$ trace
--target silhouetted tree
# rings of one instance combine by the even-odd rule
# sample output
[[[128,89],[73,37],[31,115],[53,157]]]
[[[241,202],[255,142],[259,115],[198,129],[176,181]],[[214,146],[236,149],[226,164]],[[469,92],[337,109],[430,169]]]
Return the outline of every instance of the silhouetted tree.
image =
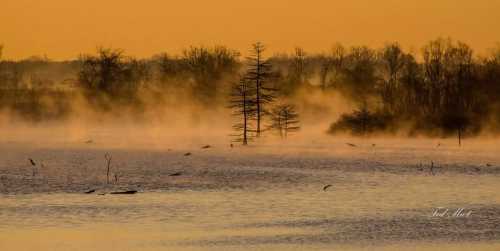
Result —
[[[281,138],[287,138],[288,134],[294,132],[298,131],[300,128],[299,123],[299,116],[294,105],[288,104],[279,104],[272,110],[271,115],[272,125],[271,123],[270,129],[277,131]]]
[[[175,80],[179,79],[183,77],[187,71],[187,69],[184,64],[184,61],[175,57],[173,57],[166,53],[162,53],[153,57],[153,59],[158,67],[158,73],[160,82],[163,84],[171,80]]]
[[[477,81],[475,90],[482,91],[478,94],[482,97],[477,99],[478,105],[486,109],[478,111],[482,113],[480,117],[491,116],[491,124],[494,124],[493,127],[500,128],[500,106],[499,102],[494,100],[499,100],[498,96],[500,92],[500,42],[496,48],[492,49],[488,56],[482,60],[482,62],[479,68],[480,72],[479,81]]]
[[[343,63],[341,81],[342,85],[339,85],[340,90],[347,94],[351,97],[358,100],[362,100],[374,93],[375,89],[375,84],[377,81],[376,73],[377,65],[376,55],[374,51],[367,47],[363,46],[361,47],[352,47],[346,56]]]
[[[469,114],[475,102],[475,91],[473,87],[474,78],[473,59],[473,53],[472,49],[463,43],[459,42],[455,44],[449,39],[438,39],[431,42],[423,48],[425,73],[429,95],[429,109],[434,117],[441,121],[441,126],[447,129],[456,130],[458,139],[460,145],[464,130],[466,130],[469,124]]]
[[[81,57],[81,68],[78,75],[80,84],[88,90],[93,90],[102,92],[111,95],[116,94],[121,84],[123,84],[125,68],[125,59],[122,50],[118,50],[106,48],[99,48],[97,56],[91,55],[85,55]]]
[[[272,102],[275,98],[276,88],[271,87],[270,82],[272,76],[272,72],[271,65],[268,60],[264,60],[263,53],[265,49],[264,45],[259,42],[254,44],[252,49],[251,54],[247,59],[249,63],[247,72],[246,73],[246,80],[253,84],[255,89],[255,98],[254,102],[256,106],[256,136],[259,137],[262,130],[261,126],[263,119],[263,117],[266,113],[266,105]]]
[[[404,62],[403,67],[400,73],[399,81],[400,83],[398,92],[399,98],[399,104],[395,107],[399,107],[398,112],[399,110],[400,115],[409,116],[422,116],[425,112],[422,110],[425,98],[425,90],[424,86],[423,81],[422,67],[416,61],[413,55],[409,54],[405,54],[407,55],[403,58]]]
[[[233,109],[233,116],[237,117],[238,121],[237,123],[233,125],[233,129],[238,133],[232,135],[235,139],[236,142],[240,142],[244,145],[247,145],[249,140],[253,137],[252,133],[256,131],[251,128],[252,123],[255,119],[256,114],[255,91],[255,86],[246,79],[242,77],[239,82],[233,86],[230,98],[230,103],[229,108]]]
[[[388,112],[393,114],[399,112],[400,108],[401,100],[397,99],[403,98],[401,94],[401,81],[400,81],[406,61],[405,58],[406,57],[399,45],[396,43],[385,45],[385,47],[379,52],[379,60],[381,64],[380,75],[380,91],[381,97],[387,111]]]
[[[321,57],[320,76],[320,83],[323,90],[326,90],[326,88],[339,82],[343,70],[346,54],[346,50],[341,44],[337,43],[331,48],[331,53],[325,56]]]
[[[290,63],[288,81],[287,85],[285,90],[281,90],[288,94],[292,93],[296,90],[301,86],[306,85],[310,73],[308,68],[309,64],[308,63],[308,59],[305,51],[301,47],[297,47],[293,56]]]
[[[213,103],[216,97],[219,87],[220,81],[227,75],[235,75],[239,67],[238,58],[240,54],[236,51],[223,46],[216,46],[212,48],[202,47],[192,47],[183,52],[183,60],[190,74],[192,74],[195,84],[194,88],[199,98],[207,104]]]
[[[110,105],[107,101],[129,105],[138,102],[137,95],[139,89],[146,83],[150,81],[151,77],[149,66],[144,60],[139,60],[125,56],[122,50],[106,48],[99,48],[97,55],[85,55],[80,58],[80,68],[78,74],[78,81],[90,100],[96,102],[95,104],[102,107],[106,107]]]
[[[320,71],[319,73],[320,83],[322,90],[326,90],[328,83],[328,75],[331,70],[333,63],[331,58],[327,56],[321,56],[320,61]]]

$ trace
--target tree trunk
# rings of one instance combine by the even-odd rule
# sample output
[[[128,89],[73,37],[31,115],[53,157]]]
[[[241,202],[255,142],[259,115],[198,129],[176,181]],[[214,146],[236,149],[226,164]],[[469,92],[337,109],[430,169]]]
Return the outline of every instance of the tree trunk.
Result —
[[[258,52],[257,55],[257,65],[256,84],[256,102],[257,108],[256,106],[257,112],[257,125],[256,136],[259,137],[261,132],[261,127],[260,129],[261,121],[261,104],[260,95],[261,79],[260,81],[261,76],[261,72],[260,65],[261,65],[260,58],[260,52]]]
[[[458,138],[459,146],[461,146],[461,142],[462,132],[461,126],[459,126],[458,131]]]
[[[248,144],[247,135],[247,107],[246,94],[244,94],[243,97],[243,110],[244,122],[243,141],[243,145],[247,145]]]

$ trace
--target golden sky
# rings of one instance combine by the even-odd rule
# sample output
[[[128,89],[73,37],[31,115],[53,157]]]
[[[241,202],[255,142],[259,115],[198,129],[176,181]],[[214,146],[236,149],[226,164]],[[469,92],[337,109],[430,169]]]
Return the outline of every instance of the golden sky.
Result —
[[[286,52],[299,45],[309,51],[326,51],[336,42],[352,45],[380,46],[389,41],[398,41],[407,48],[419,49],[426,41],[441,36],[463,40],[479,51],[494,47],[500,40],[500,0],[305,0],[103,0],[0,0],[0,43],[4,45],[4,58],[18,59],[34,55],[46,55],[53,59],[64,59],[73,58],[84,52],[93,52],[97,46],[111,46],[125,49],[130,56],[147,57],[159,52],[177,53],[189,45],[207,45],[222,44],[245,52],[252,42],[263,41],[271,52]]]

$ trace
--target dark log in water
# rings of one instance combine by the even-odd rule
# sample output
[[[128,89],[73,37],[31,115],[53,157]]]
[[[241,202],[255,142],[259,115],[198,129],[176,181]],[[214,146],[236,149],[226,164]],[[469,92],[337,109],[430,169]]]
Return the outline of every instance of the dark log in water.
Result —
[[[90,194],[95,192],[97,190],[94,189],[89,190],[84,192],[86,194]]]
[[[135,190],[129,190],[127,191],[123,191],[111,192],[110,194],[120,195],[129,194],[134,194],[138,192]]]

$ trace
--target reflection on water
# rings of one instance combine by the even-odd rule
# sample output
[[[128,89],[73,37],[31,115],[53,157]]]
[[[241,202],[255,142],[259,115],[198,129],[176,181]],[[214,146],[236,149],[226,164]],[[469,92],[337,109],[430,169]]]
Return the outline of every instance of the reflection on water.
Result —
[[[0,250],[331,250],[333,246],[340,250],[499,250],[500,244],[494,241],[500,238],[500,202],[498,178],[494,176],[471,176],[454,174],[435,176],[406,175],[382,173],[352,173],[345,176],[325,192],[320,183],[288,186],[269,186],[264,189],[179,190],[155,192],[145,192],[134,195],[92,195],[60,193],[48,194],[0,195]],[[441,218],[431,217],[435,207],[464,208],[474,210],[470,218]]]

